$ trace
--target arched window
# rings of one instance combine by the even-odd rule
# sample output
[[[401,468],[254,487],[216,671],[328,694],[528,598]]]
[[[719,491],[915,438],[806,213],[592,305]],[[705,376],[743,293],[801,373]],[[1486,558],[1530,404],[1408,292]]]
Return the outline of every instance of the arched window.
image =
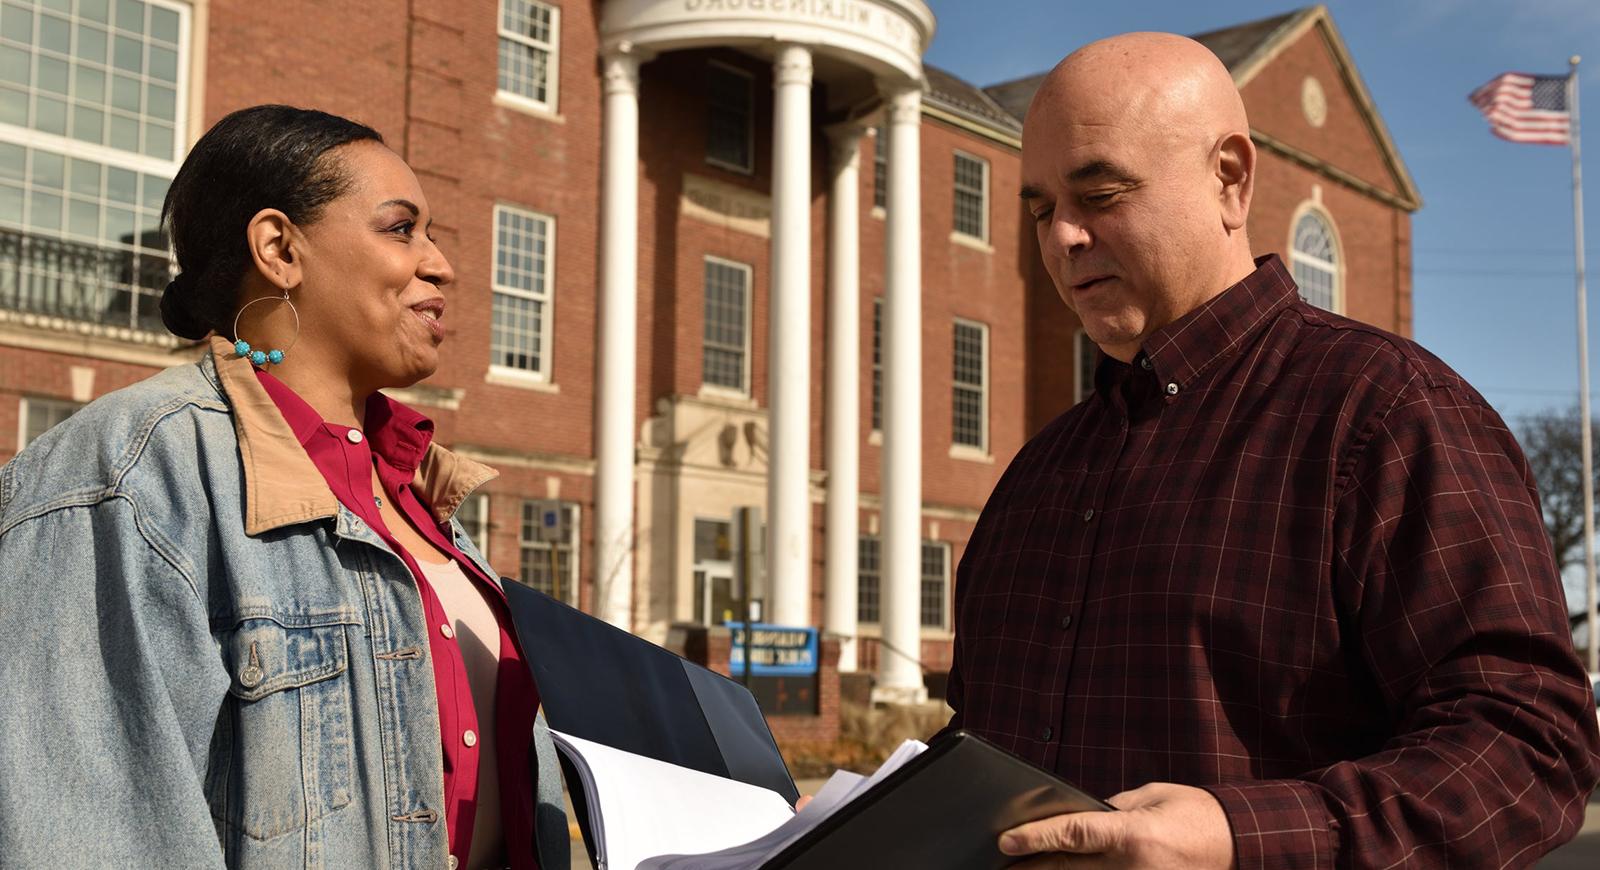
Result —
[[[1290,255],[1291,271],[1303,298],[1309,303],[1330,311],[1339,311],[1340,266],[1337,244],[1331,223],[1326,216],[1318,211],[1308,209],[1301,214],[1294,225]]]

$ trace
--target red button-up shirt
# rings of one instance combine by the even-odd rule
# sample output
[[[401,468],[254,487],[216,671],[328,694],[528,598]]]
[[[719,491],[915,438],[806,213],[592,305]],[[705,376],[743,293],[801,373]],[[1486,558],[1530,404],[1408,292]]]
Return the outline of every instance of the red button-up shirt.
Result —
[[[1593,700],[1570,639],[1565,600],[1527,463],[1503,421],[1462,378],[1415,344],[1305,304],[1280,260],[1272,256],[1239,284],[1149,338],[1133,366],[1107,359],[1097,371],[1095,394],[1049,425],[1021,450],[985,507],[958,572],[954,666],[948,690],[954,721],[1103,797],[1156,780],[1207,787],[1226,810],[1240,867],[1519,867],[1576,833],[1600,766]]]
[[[365,431],[355,438],[353,429],[325,421],[320,414],[278,379],[258,369],[257,377],[342,505],[368,524],[405,563],[417,583],[429,629],[429,652],[437,693],[444,771],[444,808],[451,854],[464,864],[470,854],[478,791],[478,741],[465,739],[466,732],[480,730],[459,642],[441,630],[450,622],[440,600],[413,557],[391,534],[376,507],[371,482],[374,461],[385,495],[427,541],[458,563],[466,575],[485,590],[500,627],[500,656],[496,693],[496,719],[501,812],[508,859],[514,870],[538,870],[532,841],[533,793],[528,753],[531,732],[538,704],[537,692],[512,631],[502,589],[454,546],[446,527],[437,524],[410,484],[433,438],[433,423],[422,415],[376,392],[366,402]]]

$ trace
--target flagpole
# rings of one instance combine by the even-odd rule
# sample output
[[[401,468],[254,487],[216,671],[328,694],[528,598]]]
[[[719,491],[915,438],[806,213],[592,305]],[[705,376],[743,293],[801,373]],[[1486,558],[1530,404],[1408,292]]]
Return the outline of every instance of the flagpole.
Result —
[[[1584,543],[1586,578],[1586,609],[1587,667],[1590,672],[1600,671],[1600,623],[1597,619],[1597,579],[1594,546],[1594,497],[1588,344],[1579,111],[1579,83],[1578,68],[1581,58],[1575,54],[1569,61],[1568,99],[1571,125],[1570,141],[1573,165],[1573,198],[1575,237],[1577,315],[1579,350],[1581,415],[1583,420],[1581,437],[1583,468],[1584,516]]]

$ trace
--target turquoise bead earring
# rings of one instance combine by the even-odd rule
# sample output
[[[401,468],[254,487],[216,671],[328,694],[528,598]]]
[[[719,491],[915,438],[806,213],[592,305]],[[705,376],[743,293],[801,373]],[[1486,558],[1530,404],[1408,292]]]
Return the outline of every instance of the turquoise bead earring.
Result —
[[[277,365],[283,362],[289,349],[297,342],[300,329],[300,322],[297,310],[290,299],[287,287],[281,297],[260,297],[241,307],[235,319],[233,332],[236,337],[234,349],[237,356],[248,359],[253,365],[260,367],[269,364]],[[275,301],[285,303],[294,317],[295,330],[293,338],[286,348],[266,351],[255,349],[246,341],[239,337],[238,325],[244,311],[253,305],[264,301]]]

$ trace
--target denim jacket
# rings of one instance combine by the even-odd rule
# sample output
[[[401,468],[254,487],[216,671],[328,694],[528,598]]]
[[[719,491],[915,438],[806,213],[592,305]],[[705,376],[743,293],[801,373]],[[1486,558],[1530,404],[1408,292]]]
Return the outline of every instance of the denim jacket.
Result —
[[[439,722],[422,604],[409,570],[372,529],[340,505],[245,362],[215,338],[209,355],[97,400],[52,430],[0,469],[0,754],[0,866],[306,867],[446,868],[448,856]],[[495,473],[433,445],[418,471],[415,485],[440,522],[449,521],[457,548],[496,577],[453,516],[461,500]],[[534,728],[537,849],[544,870],[566,870],[569,841],[553,747],[541,716]]]

